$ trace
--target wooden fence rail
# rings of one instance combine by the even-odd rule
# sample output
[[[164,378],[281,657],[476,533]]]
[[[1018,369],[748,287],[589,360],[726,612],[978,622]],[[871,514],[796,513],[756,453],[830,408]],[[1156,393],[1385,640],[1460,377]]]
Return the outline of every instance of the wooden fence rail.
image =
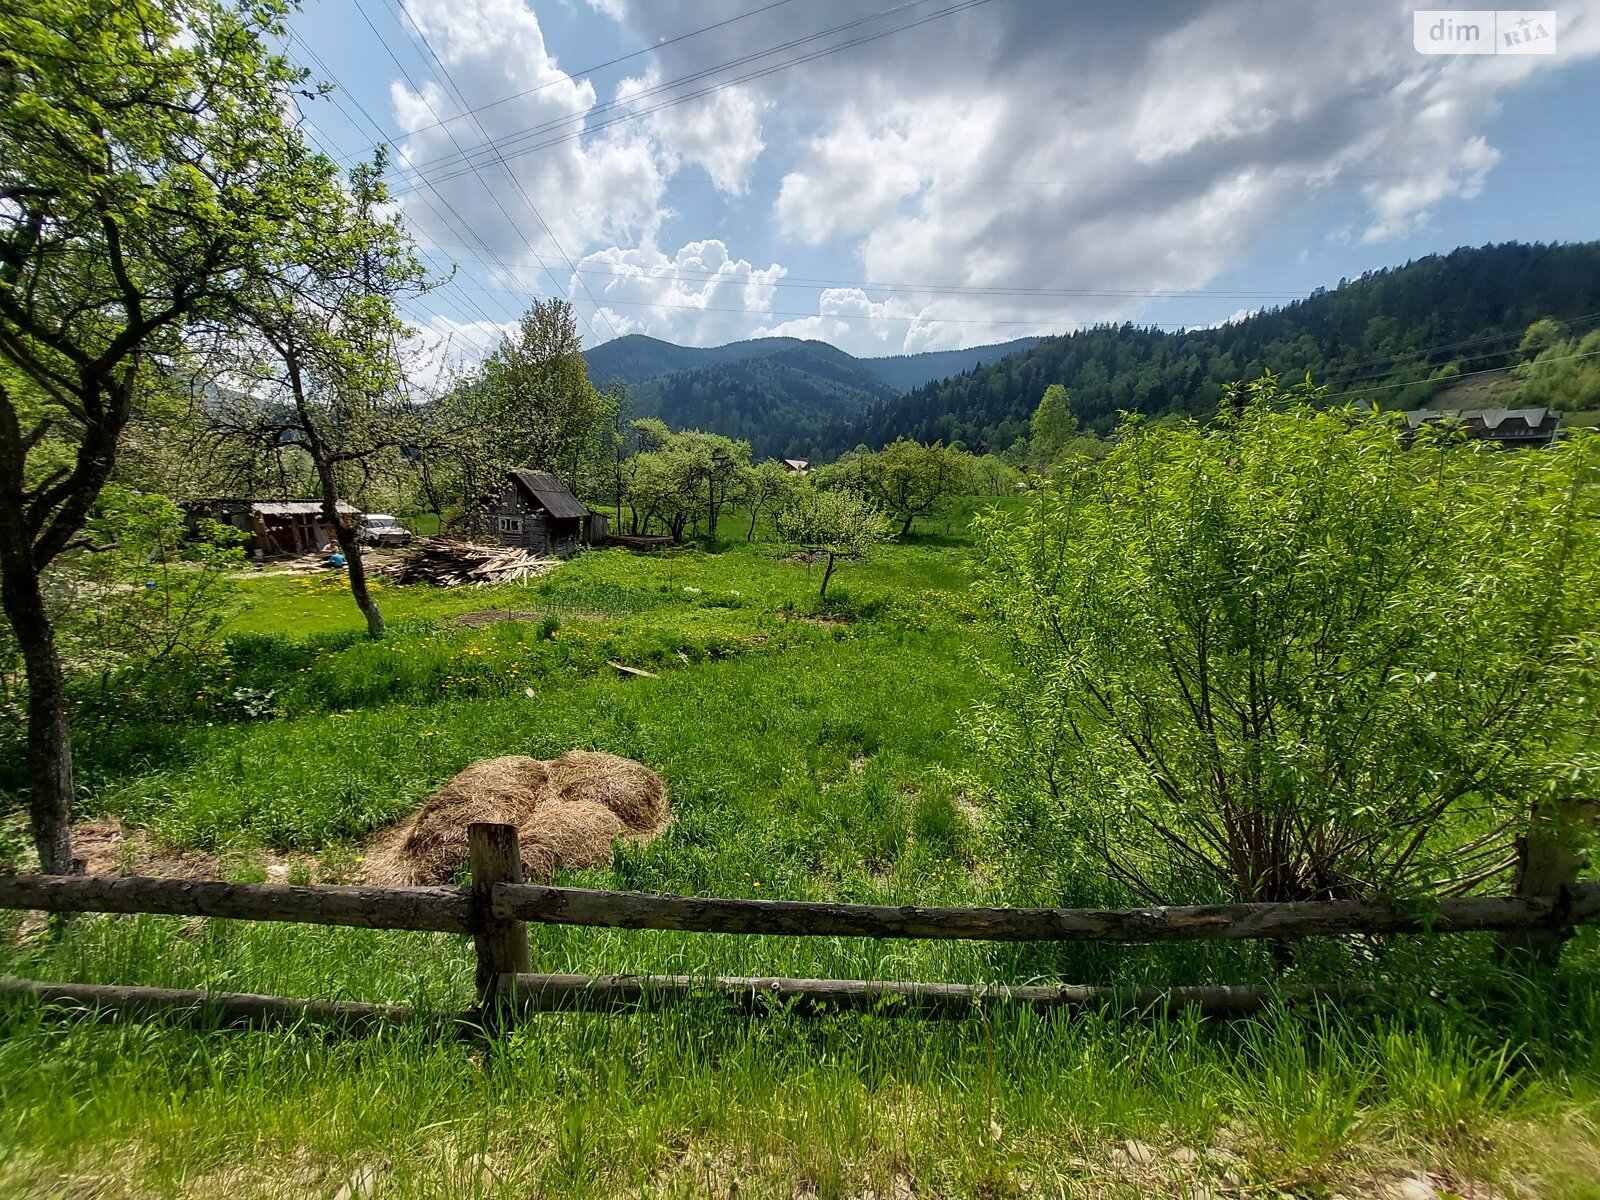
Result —
[[[1207,1016],[1237,1015],[1275,1001],[1338,1000],[1365,993],[1361,988],[1210,987],[1143,989],[1046,986],[1013,987],[890,981],[671,976],[543,975],[531,973],[526,923],[732,934],[888,938],[1145,943],[1184,940],[1288,939],[1325,936],[1557,930],[1600,923],[1600,882],[1569,886],[1553,897],[1460,897],[1408,910],[1377,902],[1315,902],[1110,909],[933,908],[789,901],[716,899],[524,885],[515,829],[509,825],[474,824],[469,827],[471,888],[305,887],[120,877],[0,876],[0,907],[62,913],[153,913],[474,935],[479,1006],[468,1014],[422,1014],[393,1006],[182,990],[0,980],[0,996],[26,996],[57,1010],[131,1016],[160,1012],[179,1019],[226,1025],[279,1025],[299,1019],[358,1028],[405,1018],[468,1020],[488,1026],[531,1011],[637,1011],[702,995],[749,1013],[860,1008],[938,1016],[962,1015],[983,1004],[1021,1004],[1036,1008],[1196,1009]]]

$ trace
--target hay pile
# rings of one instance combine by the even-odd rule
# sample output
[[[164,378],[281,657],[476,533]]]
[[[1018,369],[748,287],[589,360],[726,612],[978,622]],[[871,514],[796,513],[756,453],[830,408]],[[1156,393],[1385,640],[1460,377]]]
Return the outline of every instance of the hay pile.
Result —
[[[439,789],[415,815],[379,839],[368,855],[368,875],[372,882],[399,885],[449,884],[467,862],[467,825],[471,822],[503,822],[518,827],[525,877],[531,881],[551,878],[558,869],[609,865],[615,839],[646,842],[671,821],[665,785],[659,775],[635,761],[610,754],[575,750],[549,761],[511,755],[473,763]]]

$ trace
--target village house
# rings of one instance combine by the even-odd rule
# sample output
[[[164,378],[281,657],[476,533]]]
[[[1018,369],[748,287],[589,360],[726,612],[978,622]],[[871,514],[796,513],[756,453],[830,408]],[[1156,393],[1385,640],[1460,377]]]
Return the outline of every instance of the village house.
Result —
[[[1453,410],[1448,409],[1407,411],[1404,415],[1410,430],[1414,432],[1425,426],[1448,424],[1458,425],[1471,439],[1495,442],[1505,449],[1549,445],[1557,438],[1560,420],[1559,414],[1546,407],[1530,407],[1517,409]]]
[[[606,537],[607,521],[603,514],[592,513],[555,475],[527,470],[514,470],[507,473],[504,486],[491,507],[491,528],[502,546],[521,548],[537,554],[562,555],[574,553],[583,545],[597,543]]]

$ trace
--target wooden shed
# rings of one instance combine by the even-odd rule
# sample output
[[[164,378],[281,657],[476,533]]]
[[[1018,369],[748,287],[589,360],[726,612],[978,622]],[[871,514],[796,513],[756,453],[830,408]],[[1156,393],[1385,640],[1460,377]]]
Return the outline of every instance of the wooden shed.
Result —
[[[334,544],[333,529],[324,518],[322,502],[316,500],[260,501],[238,498],[220,498],[195,502],[185,506],[190,536],[197,536],[199,519],[208,518],[233,527],[251,535],[244,548],[248,551],[260,550],[265,556],[298,555],[315,552]],[[347,519],[358,514],[359,510],[340,500],[338,510]]]
[[[526,470],[514,470],[507,473],[505,483],[493,509],[494,529],[502,546],[522,548],[538,554],[562,555],[576,552],[582,546],[604,537],[604,518],[588,510],[557,477],[549,473]]]

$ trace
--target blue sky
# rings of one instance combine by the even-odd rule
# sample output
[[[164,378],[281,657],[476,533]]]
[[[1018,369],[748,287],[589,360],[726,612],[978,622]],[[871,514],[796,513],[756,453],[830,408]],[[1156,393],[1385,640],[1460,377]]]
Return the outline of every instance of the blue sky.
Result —
[[[436,354],[473,358],[538,295],[572,299],[588,344],[632,332],[698,345],[773,334],[819,337],[866,356],[982,344],[1109,319],[1197,326],[1286,300],[1361,272],[1467,243],[1600,238],[1600,0],[1557,9],[1555,55],[1425,56],[1412,47],[1412,6],[1378,0],[405,0],[312,0],[292,19],[289,52],[335,91],[302,107],[315,138],[332,154],[355,157],[383,138],[397,149],[390,183],[431,263],[450,281],[408,307]]]

